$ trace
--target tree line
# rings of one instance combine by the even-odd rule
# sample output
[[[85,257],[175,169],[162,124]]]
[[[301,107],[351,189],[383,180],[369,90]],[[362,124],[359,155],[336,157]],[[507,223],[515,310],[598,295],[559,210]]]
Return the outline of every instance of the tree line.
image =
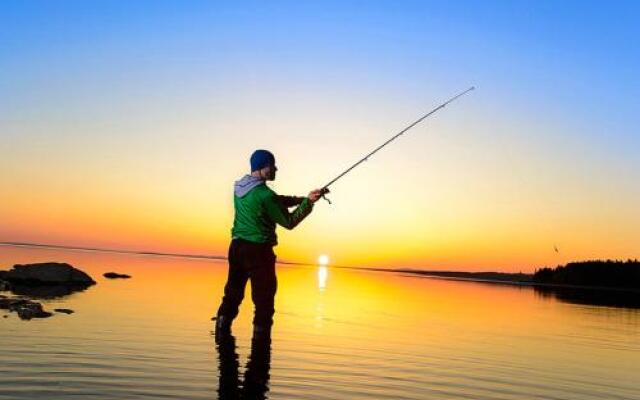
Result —
[[[630,259],[625,261],[619,260],[594,260],[575,262],[570,262],[563,266],[560,265],[554,268],[546,267],[537,270],[533,276],[533,281],[536,283],[581,285],[588,286],[595,286],[640,289],[640,261]]]

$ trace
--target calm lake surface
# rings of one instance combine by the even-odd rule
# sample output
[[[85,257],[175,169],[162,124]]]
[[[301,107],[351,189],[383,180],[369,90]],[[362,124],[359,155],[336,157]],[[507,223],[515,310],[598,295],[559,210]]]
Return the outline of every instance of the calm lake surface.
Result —
[[[14,264],[49,261],[67,262],[89,273],[99,283],[83,292],[42,302],[49,311],[59,307],[75,309],[74,315],[58,314],[43,320],[22,321],[0,309],[0,399],[216,399],[221,394],[236,398],[246,378],[255,398],[293,399],[640,399],[640,314],[638,310],[565,303],[551,296],[542,296],[530,288],[439,280],[391,273],[278,265],[279,284],[272,343],[251,346],[252,304],[248,295],[233,328],[235,339],[217,346],[211,334],[213,314],[219,303],[226,276],[226,262],[54,250],[0,247],[0,269],[7,269]],[[101,275],[109,270],[133,275],[131,280],[107,280]]]

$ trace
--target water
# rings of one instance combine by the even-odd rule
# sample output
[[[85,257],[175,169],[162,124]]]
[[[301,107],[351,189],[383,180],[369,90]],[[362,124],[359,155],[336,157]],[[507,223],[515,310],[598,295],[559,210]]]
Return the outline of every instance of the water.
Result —
[[[248,296],[234,325],[235,341],[217,347],[211,335],[211,318],[218,304],[226,276],[225,262],[53,250],[0,247],[0,268],[5,269],[16,263],[65,261],[88,272],[99,283],[85,291],[62,298],[42,301],[47,310],[60,307],[76,310],[72,315],[56,314],[49,319],[22,321],[13,313],[0,320],[0,399],[213,399],[239,392],[244,385],[272,399],[640,399],[640,312],[630,309],[574,304],[524,288],[433,279],[390,273],[278,265],[279,284],[272,343],[251,343],[252,305]],[[106,280],[101,275],[109,270],[133,275],[131,280]]]

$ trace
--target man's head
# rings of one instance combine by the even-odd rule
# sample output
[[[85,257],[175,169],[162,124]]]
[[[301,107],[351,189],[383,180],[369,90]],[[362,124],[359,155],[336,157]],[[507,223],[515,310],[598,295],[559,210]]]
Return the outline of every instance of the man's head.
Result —
[[[275,180],[277,168],[275,164],[275,159],[274,155],[270,152],[266,150],[259,149],[259,150],[254,151],[250,159],[251,171],[251,175],[260,177],[265,180]]]

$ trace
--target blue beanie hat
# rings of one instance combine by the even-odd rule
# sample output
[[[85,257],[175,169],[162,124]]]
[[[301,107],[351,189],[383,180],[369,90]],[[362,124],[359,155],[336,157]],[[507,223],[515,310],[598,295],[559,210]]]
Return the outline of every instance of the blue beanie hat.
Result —
[[[269,166],[275,166],[275,157],[270,151],[260,149],[253,152],[250,159],[251,169],[252,172],[263,168]]]

